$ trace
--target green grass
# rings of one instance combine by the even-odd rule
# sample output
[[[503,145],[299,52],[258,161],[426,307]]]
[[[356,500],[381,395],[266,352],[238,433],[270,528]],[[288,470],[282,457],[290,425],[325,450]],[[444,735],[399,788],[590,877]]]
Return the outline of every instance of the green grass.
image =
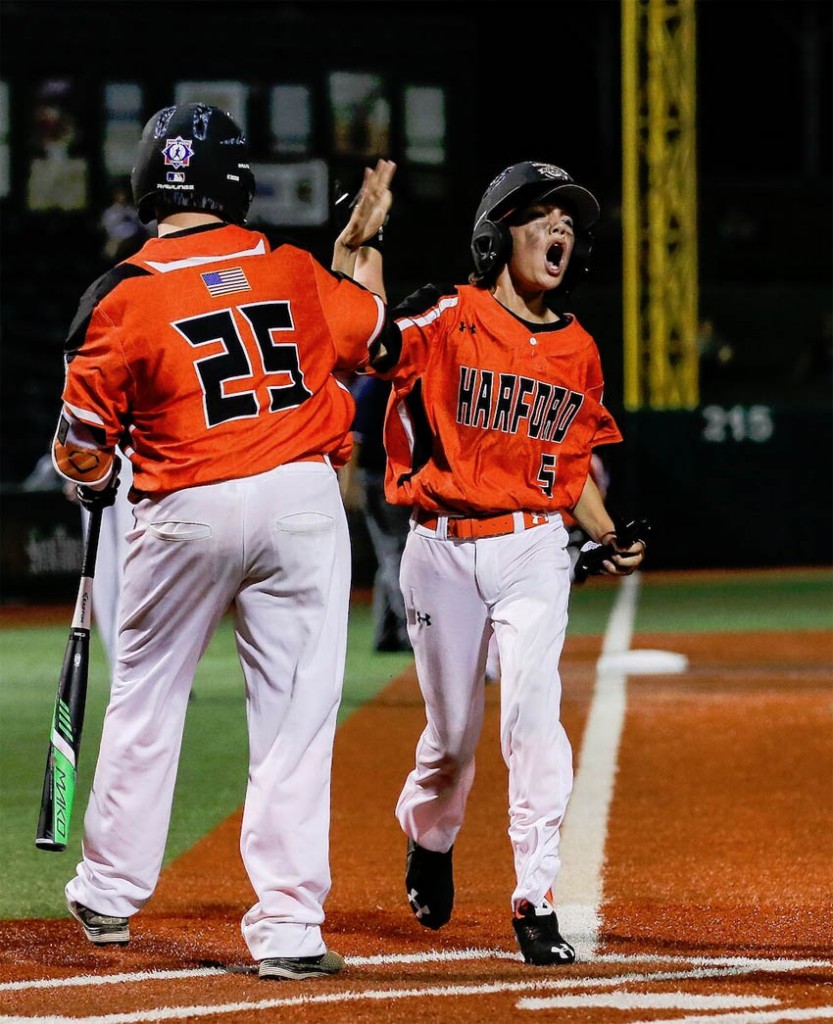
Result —
[[[0,918],[46,917],[64,914],[63,887],[79,861],[83,815],[92,779],[109,685],[105,659],[97,638],[93,639],[86,715],[70,841],[63,854],[36,850],[34,840],[57,678],[63,656],[70,616],[66,626],[0,630],[2,742],[0,746],[0,862],[3,866],[3,886],[0,895]],[[165,863],[181,854],[243,802],[247,770],[247,746],[243,682],[234,647],[231,621],[222,622],[199,666],[194,685],[196,696],[189,707]],[[338,719],[342,720],[412,663],[410,654],[373,654],[371,641],[372,627],[369,607],[357,604],[352,608],[344,696]]]
[[[46,917],[64,914],[63,887],[79,858],[83,815],[94,767],[109,685],[103,652],[94,637],[90,670],[89,695],[69,848],[63,854],[43,853],[33,846],[55,691],[71,614],[68,609],[66,627],[0,629],[0,861],[3,865],[0,918]],[[228,620],[221,625],[199,667],[195,681],[196,698],[189,709],[165,862],[177,857],[242,803],[246,778],[247,745],[242,675],[235,654],[231,625]],[[833,573],[816,570],[804,572],[693,575],[691,579],[644,575],[636,621],[636,631],[704,631],[833,628]],[[373,654],[370,608],[356,603],[351,609],[347,664],[340,722],[411,664],[410,654]],[[569,631],[573,635],[601,634],[618,588],[613,581],[590,581],[572,594]]]
[[[646,574],[640,595],[635,631],[704,632],[833,629],[833,572],[813,569],[778,572],[712,573],[690,577],[654,578]]]
[[[833,631],[833,570],[818,569],[712,572],[697,574],[652,575],[650,570],[642,574],[635,625],[635,632],[713,632],[817,629]],[[569,633],[575,635],[603,633],[619,582],[609,578],[595,578],[574,589],[571,598]]]

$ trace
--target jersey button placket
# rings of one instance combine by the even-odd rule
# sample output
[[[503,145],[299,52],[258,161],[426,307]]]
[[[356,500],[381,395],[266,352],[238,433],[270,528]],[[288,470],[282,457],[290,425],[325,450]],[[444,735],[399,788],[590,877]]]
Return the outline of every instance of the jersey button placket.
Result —
[[[529,343],[531,347],[531,355],[535,355],[537,350],[536,347],[538,343],[537,338],[533,336],[529,338]]]

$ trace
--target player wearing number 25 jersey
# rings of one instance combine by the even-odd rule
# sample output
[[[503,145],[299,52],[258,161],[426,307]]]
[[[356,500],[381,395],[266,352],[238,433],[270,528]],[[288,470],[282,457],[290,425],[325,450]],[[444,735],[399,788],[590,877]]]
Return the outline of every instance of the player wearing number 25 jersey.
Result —
[[[107,274],[85,296],[67,343],[68,371],[64,397],[67,416],[102,432],[105,447],[121,441],[134,470],[134,487],[139,493],[157,495],[187,487],[256,474],[315,454],[327,454],[339,465],[354,412],[352,397],[333,374],[363,364],[383,319],[384,307],[378,298],[325,269],[308,253],[287,244],[273,249],[263,234],[220,222],[149,240],[137,254]]]
[[[347,524],[334,467],[347,458],[354,404],[336,376],[364,366],[374,354],[385,314],[382,300],[292,245],[272,248],[262,234],[243,227],[254,189],[243,132],[228,114],[205,104],[186,104],[161,110],[145,127],[132,179],[140,218],[157,218],[160,235],[97,282],[85,295],[67,341],[66,384],[52,456],[61,473],[91,489],[113,487],[114,448],[118,443],[133,467],[134,528],[129,531],[115,666],[95,777],[84,823],[83,858],[66,889],[69,910],[94,944],[129,941],[129,919],[152,897],[165,849],[188,697],[197,664],[222,616],[231,608],[247,700],[249,766],[240,851],[257,900],[243,917],[242,932],[262,978],[309,978],[338,972],[344,961],[326,947],[321,930],[330,879],[328,852],[330,766],[345,658],[351,560]],[[349,272],[361,241],[377,232],[389,209],[393,164],[382,161],[366,173],[364,189],[334,250],[334,264]],[[225,764],[207,762],[208,777],[226,772]]]

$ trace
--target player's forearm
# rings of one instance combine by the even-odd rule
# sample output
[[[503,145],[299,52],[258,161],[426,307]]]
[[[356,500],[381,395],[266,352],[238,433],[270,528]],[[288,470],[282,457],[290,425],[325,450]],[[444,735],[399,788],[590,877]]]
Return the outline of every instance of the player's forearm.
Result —
[[[341,273],[351,278],[355,279],[355,270],[358,252],[358,248],[352,248],[339,236],[334,243],[334,247],[331,268],[334,272]]]
[[[592,477],[588,474],[580,499],[573,510],[573,514],[580,527],[595,541],[601,543],[611,535],[615,534],[615,526],[611,517],[606,509],[600,492]]]
[[[363,245],[354,249],[339,236],[334,245],[331,269],[351,278],[386,301],[386,292],[384,282],[382,253],[376,248]]]
[[[379,159],[374,169],[366,168],[362,186],[356,199],[351,206],[351,216],[335,241],[332,266],[333,270],[355,278],[357,257],[362,246],[379,234],[387,218],[392,201],[390,185],[396,169],[395,162]],[[377,283],[381,286],[381,271],[379,270]],[[384,294],[377,288],[371,288],[379,294]]]
[[[66,479],[76,484],[81,484],[96,489],[106,486],[113,469],[115,453],[101,444],[101,439],[93,429],[73,417],[64,410],[60,417],[52,449],[52,460],[57,471]]]
[[[387,300],[383,274],[383,259],[382,254],[378,249],[363,245],[359,250],[355,265],[354,280],[379,296],[385,301]]]

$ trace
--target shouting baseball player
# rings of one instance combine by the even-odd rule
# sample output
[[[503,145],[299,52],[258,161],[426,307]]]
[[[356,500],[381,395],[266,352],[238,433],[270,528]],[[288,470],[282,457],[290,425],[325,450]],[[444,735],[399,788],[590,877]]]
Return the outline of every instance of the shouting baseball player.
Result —
[[[584,531],[611,551],[602,568],[610,575],[629,575],[642,562],[644,542],[618,545],[613,521],[589,472],[593,447],[622,440],[618,428],[603,403],[603,379],[597,345],[572,314],[560,311],[562,299],[586,269],[593,225],[601,213],[596,198],[558,166],[527,161],[507,168],[488,186],[477,211],[471,245],[475,269],[467,285],[422,288],[393,311],[398,333],[385,328],[386,362],[378,366],[395,384],[386,422],[388,500],[413,506],[412,524],[401,563],[401,584],[428,722],[416,747],[416,763],[399,797],[396,814],[408,840],[406,887],[410,907],[422,925],[438,929],[450,919],[453,902],[452,853],[474,776],[474,758],[484,711],[484,675],[489,637],[494,629],[501,663],[501,749],[509,771],[509,830],[517,876],[511,904],[515,934],[526,963],[541,965],[572,963],[575,949],[560,934],[551,891],[559,869],[559,832],[572,786],[572,749],[560,721],[559,661],[567,625],[571,569],[561,511],[569,510]],[[356,268],[357,279],[384,295],[379,249],[362,248]]]
[[[53,455],[58,470],[89,492],[114,488],[114,449],[118,443],[132,462],[135,527],[129,532],[115,668],[96,772],[84,823],[83,858],[66,890],[69,909],[93,944],[128,943],[130,919],[154,893],[163,858],[189,691],[196,666],[223,614],[233,605],[235,638],[245,680],[250,750],[240,851],[257,899],[242,921],[242,932],[262,978],[306,978],[336,973],[344,963],[322,940],[323,905],[330,886],[328,845],[331,754],[345,658],[351,556],[347,526],[335,470],[347,457],[354,402],[333,372],[352,373],[372,356],[384,317],[383,301],[291,244],[272,247],[266,237],[243,226],[255,190],[244,134],[228,114],[205,104],[185,104],[162,109],[146,124],[131,181],[141,220],[157,219],[159,236],[94,283],[84,296],[66,342],[66,381]],[[352,271],[359,243],[376,232],[389,210],[393,163],[379,160],[334,248],[334,265]]]

